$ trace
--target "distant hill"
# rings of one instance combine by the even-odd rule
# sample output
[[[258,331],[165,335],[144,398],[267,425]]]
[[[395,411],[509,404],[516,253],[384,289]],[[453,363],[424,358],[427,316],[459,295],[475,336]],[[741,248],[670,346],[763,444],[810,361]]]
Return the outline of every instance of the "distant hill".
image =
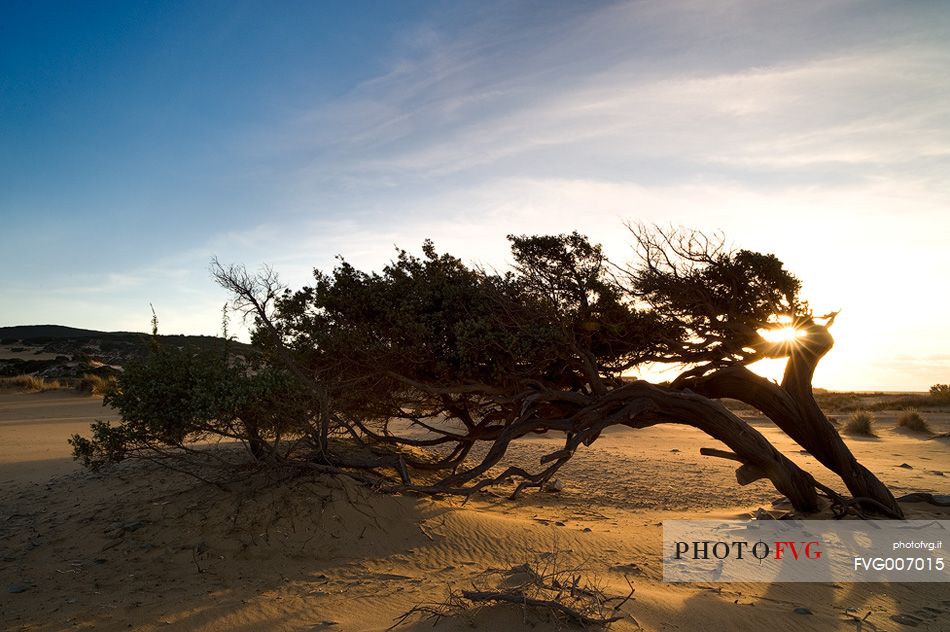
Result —
[[[107,332],[75,328],[57,325],[28,325],[24,326],[0,327],[0,349],[4,352],[0,359],[0,375],[37,374],[56,375],[74,373],[77,363],[121,367],[129,362],[147,357],[151,335],[139,332]],[[221,350],[224,338],[213,336],[176,335],[159,335],[159,344],[195,352]],[[252,353],[252,347],[244,343],[231,341],[232,351],[241,354]]]
[[[58,325],[27,325],[23,326],[0,327],[0,338],[5,344],[13,340],[27,342],[37,339],[82,338],[132,334],[136,332],[106,332],[76,328]]]

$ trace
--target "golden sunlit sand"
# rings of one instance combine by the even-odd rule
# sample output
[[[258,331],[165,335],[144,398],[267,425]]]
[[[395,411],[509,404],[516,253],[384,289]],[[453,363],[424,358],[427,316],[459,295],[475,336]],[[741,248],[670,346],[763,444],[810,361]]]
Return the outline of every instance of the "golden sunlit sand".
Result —
[[[64,392],[35,393],[0,392],[0,534],[4,543],[0,601],[5,630],[384,630],[411,607],[443,601],[449,587],[466,587],[487,569],[507,569],[553,556],[566,567],[576,567],[608,595],[626,595],[630,579],[635,591],[612,630],[685,630],[707,630],[905,630],[893,617],[915,616],[920,630],[943,630],[950,627],[950,600],[943,584],[760,584],[680,585],[663,583],[659,551],[663,519],[748,517],[760,508],[778,514],[787,508],[771,505],[777,494],[766,481],[738,488],[730,463],[700,456],[698,448],[717,444],[697,430],[680,426],[611,432],[578,454],[559,474],[562,491],[528,493],[516,502],[507,499],[503,488],[468,500],[377,494],[340,477],[249,472],[221,489],[149,463],[125,463],[106,475],[81,471],[69,458],[68,434],[85,431],[88,421],[115,416],[97,398]],[[894,429],[896,413],[878,413],[875,439],[847,438],[848,446],[899,495],[920,491],[947,493],[949,440]],[[440,620],[434,630],[553,630],[554,622],[514,605],[496,605]],[[770,423],[752,418],[755,426],[796,462],[820,476],[822,469]],[[516,460],[534,460],[555,448],[557,439],[543,437],[512,445]],[[902,503],[908,518],[949,518],[950,509],[919,503]],[[950,413],[925,414],[935,433],[950,430]],[[401,630],[432,629],[432,622],[412,619]]]

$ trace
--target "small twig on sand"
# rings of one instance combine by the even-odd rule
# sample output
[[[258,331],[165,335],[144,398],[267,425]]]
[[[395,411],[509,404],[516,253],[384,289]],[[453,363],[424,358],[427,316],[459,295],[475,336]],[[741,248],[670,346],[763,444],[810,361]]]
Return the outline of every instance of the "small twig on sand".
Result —
[[[541,555],[533,564],[526,563],[506,569],[489,569],[474,578],[471,589],[456,591],[451,589],[441,603],[419,604],[395,619],[390,631],[417,616],[435,623],[445,617],[471,614],[485,604],[493,603],[521,605],[527,621],[528,609],[539,610],[562,622],[569,622],[586,627],[606,628],[616,621],[629,618],[639,629],[639,622],[620,611],[633,596],[635,589],[628,577],[624,577],[630,589],[626,596],[608,597],[596,583],[584,582],[578,568],[559,565],[556,552]]]
[[[462,595],[465,599],[475,602],[486,601],[503,602],[549,609],[560,613],[582,625],[605,625],[624,618],[621,614],[602,618],[587,616],[576,610],[557,601],[526,597],[523,593],[514,592],[480,591],[462,591]]]
[[[203,573],[205,571],[201,567],[198,560],[197,555],[197,546],[192,548],[192,553],[193,561],[199,574]]]

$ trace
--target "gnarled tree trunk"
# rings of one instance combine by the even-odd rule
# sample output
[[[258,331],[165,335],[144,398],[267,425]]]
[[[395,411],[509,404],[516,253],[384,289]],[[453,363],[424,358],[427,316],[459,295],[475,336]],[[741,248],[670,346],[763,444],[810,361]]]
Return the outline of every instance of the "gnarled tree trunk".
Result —
[[[810,320],[799,328],[805,333],[791,349],[782,384],[777,384],[757,375],[743,366],[728,367],[698,378],[688,380],[684,383],[692,390],[708,397],[717,398],[729,397],[743,402],[759,410],[821,463],[840,477],[852,495],[868,509],[880,511],[882,507],[894,516],[903,517],[901,509],[891,492],[881,481],[858,461],[819,407],[813,395],[812,380],[817,363],[833,347],[833,339],[828,329],[830,322],[822,325]]]
[[[474,491],[514,476],[522,478],[515,494],[528,487],[540,487],[563,465],[570,459],[581,444],[590,445],[609,426],[623,425],[633,428],[643,428],[666,423],[689,425],[724,443],[733,451],[703,450],[704,454],[728,458],[743,463],[736,473],[738,482],[743,485],[767,477],[779,492],[786,496],[796,510],[808,513],[818,510],[818,498],[815,479],[776,449],[763,435],[714,399],[638,381],[611,390],[603,395],[583,396],[575,393],[569,412],[562,417],[551,418],[528,413],[520,420],[500,430],[490,438],[492,444],[486,455],[474,466],[458,471],[429,487],[427,491],[462,493]],[[541,458],[541,464],[551,463],[537,474],[512,465],[498,475],[468,486],[473,481],[481,477],[502,460],[511,442],[527,434],[553,430],[565,432],[567,437],[563,448]],[[526,410],[545,403],[544,394],[539,393],[523,403]],[[564,394],[555,391],[551,393],[556,398]]]
[[[736,472],[738,482],[743,485],[763,477],[768,478],[779,492],[786,496],[796,510],[810,513],[818,510],[818,498],[813,477],[800,468],[781,453],[760,433],[721,404],[698,395],[666,392],[656,387],[650,387],[648,392],[656,413],[649,411],[645,414],[631,420],[626,424],[633,427],[644,427],[656,423],[671,422],[693,426],[725,444],[734,451],[734,457],[715,451],[703,451],[707,454],[729,457],[744,464]]]

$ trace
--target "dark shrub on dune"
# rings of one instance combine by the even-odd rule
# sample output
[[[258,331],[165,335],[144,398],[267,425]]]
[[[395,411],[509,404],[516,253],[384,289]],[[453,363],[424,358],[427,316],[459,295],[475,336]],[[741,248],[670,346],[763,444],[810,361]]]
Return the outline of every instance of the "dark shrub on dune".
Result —
[[[89,388],[104,390],[104,403],[118,409],[123,421],[115,426],[100,421],[94,426],[91,440],[76,434],[70,439],[75,458],[93,469],[143,453],[185,448],[190,443],[213,438],[243,442],[255,459],[264,460],[272,457],[282,436],[306,431],[300,409],[298,393],[285,373],[271,367],[251,365],[226,353],[193,353],[175,348],[156,345],[155,351],[145,360],[131,363],[124,372],[110,379],[88,376]]]

